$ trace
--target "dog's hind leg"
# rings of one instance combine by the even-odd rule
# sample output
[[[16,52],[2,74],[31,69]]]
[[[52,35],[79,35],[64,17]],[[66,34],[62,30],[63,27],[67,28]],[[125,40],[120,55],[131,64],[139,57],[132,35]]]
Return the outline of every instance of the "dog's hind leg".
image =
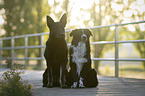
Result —
[[[46,87],[48,82],[48,78],[47,80],[48,76],[48,69],[46,68],[45,72],[43,74],[43,86],[41,87]]]

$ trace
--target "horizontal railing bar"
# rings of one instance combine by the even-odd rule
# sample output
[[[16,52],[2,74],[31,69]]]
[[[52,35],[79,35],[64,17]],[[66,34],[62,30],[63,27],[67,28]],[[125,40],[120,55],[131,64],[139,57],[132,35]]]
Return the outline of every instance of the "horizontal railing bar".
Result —
[[[46,35],[50,33],[48,32],[44,32],[46,33],[42,33],[30,34],[18,36],[8,37],[4,37],[0,39],[2,40],[6,40],[14,38],[18,38],[31,37],[37,36]]]
[[[132,40],[122,41],[118,41],[118,43],[140,43],[145,42],[145,39],[141,40]]]
[[[145,59],[117,59],[117,61],[145,61]]]
[[[126,23],[115,24],[119,26],[125,25],[136,24],[141,23],[145,23],[145,21],[140,21],[136,22]]]
[[[64,31],[67,32],[65,33],[73,31],[70,29],[68,29]]]
[[[11,59],[16,60],[45,60],[45,58],[38,57],[34,58],[28,58],[30,57],[24,58],[19,58],[15,57],[13,58],[9,57],[10,60],[13,60]],[[6,60],[3,58],[1,58],[1,60]]]
[[[115,44],[115,41],[101,41],[97,42],[90,42],[91,45],[100,44]]]
[[[91,45],[100,44],[115,44],[115,41],[101,41],[97,42],[90,42]],[[116,43],[140,43],[145,42],[145,40],[130,40],[126,41],[119,41]]]
[[[113,58],[90,58],[94,61],[115,61],[115,59]]]
[[[41,47],[45,48],[47,46],[45,45],[43,46],[39,45],[37,46],[31,46],[25,47],[25,46],[11,47],[2,47],[2,50],[6,50],[15,49],[19,49],[32,48],[43,48]],[[145,42],[145,40],[130,40],[126,41],[119,41],[116,43],[140,43]],[[115,41],[101,41],[99,42],[93,42],[89,43],[92,45],[99,44],[115,44]],[[72,45],[70,44],[70,43],[66,45],[68,46]]]
[[[126,23],[114,24],[109,25],[101,26],[87,27],[84,28],[90,29],[94,29],[103,28],[115,26],[121,26],[133,24],[144,23],[145,23],[145,21],[138,21],[140,22],[136,22]]]
[[[13,47],[4,47],[0,50],[7,50],[16,49],[20,49],[33,48],[45,48],[47,46],[45,45],[43,46],[39,45],[37,46],[26,46],[28,47],[23,46]]]
[[[43,46],[43,48],[47,46],[43,45],[45,46],[37,45],[39,46],[28,46],[24,48],[42,48]]]
[[[93,62],[94,61],[115,61],[115,58],[91,58]],[[33,58],[28,58],[30,57],[26,58],[19,58],[15,57],[14,59],[13,57],[13,60],[45,60],[45,58],[39,58],[41,57]],[[117,61],[145,61],[145,59],[117,59]],[[11,56],[9,59],[12,59]],[[5,60],[3,57],[2,60]]]
[[[138,22],[125,23],[115,24],[107,25],[103,26],[99,26],[89,27],[84,27],[88,29],[93,29],[102,28],[116,26],[120,26],[132,24],[145,23],[145,21],[140,21]],[[45,32],[41,33],[31,34],[18,36],[11,37],[7,37],[1,38],[1,40],[5,40],[13,38],[22,38],[27,36],[30,37],[36,36],[45,35],[49,34],[49,32]],[[65,32],[69,32],[73,30],[69,29],[67,30],[65,30]]]
[[[46,35],[50,33],[48,32],[44,33],[40,33],[34,34],[28,34],[27,37],[32,37],[37,36]]]
[[[115,59],[116,58],[92,58],[92,60],[103,61],[115,61]],[[118,61],[145,61],[145,59],[116,59]]]

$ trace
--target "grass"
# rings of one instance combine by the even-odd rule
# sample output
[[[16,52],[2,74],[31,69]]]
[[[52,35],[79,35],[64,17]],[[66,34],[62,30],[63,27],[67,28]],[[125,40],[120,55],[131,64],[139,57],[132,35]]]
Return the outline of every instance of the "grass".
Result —
[[[125,65],[127,66],[121,66],[119,72],[120,73],[119,76],[122,77],[132,78],[145,79],[145,68],[144,70],[143,66],[136,66],[138,65],[129,66]]]
[[[145,79],[145,68],[144,70],[143,66],[135,65],[122,65],[124,66],[119,66],[119,77],[131,78],[144,79]],[[115,68],[111,66],[107,65],[106,66],[102,66],[98,69],[101,69],[99,71],[100,75],[107,76],[115,76]]]

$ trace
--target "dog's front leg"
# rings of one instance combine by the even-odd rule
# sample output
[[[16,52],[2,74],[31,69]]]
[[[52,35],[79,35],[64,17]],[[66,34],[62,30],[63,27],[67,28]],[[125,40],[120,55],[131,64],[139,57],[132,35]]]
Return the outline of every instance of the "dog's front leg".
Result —
[[[65,74],[66,70],[64,65],[61,65],[60,68],[60,86],[63,88],[67,88],[66,81],[66,79]]]
[[[77,67],[74,63],[72,67],[71,65],[72,69],[71,70],[72,74],[71,72],[73,79],[73,86],[72,84],[71,88],[77,88],[78,86],[78,80]]]
[[[53,79],[52,70],[52,66],[48,66],[48,81],[47,88],[52,88],[53,86]]]

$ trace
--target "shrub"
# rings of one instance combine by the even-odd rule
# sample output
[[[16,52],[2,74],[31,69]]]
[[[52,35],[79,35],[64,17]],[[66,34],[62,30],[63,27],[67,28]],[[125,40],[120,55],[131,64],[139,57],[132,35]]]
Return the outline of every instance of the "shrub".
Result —
[[[12,66],[9,71],[4,72],[2,76],[3,76],[3,78],[0,90],[0,96],[32,96],[32,86],[33,88],[32,84],[28,84],[28,81],[22,81],[22,79],[20,75],[20,74],[24,74],[23,68],[20,68],[17,64],[13,63],[15,64],[12,64]]]

